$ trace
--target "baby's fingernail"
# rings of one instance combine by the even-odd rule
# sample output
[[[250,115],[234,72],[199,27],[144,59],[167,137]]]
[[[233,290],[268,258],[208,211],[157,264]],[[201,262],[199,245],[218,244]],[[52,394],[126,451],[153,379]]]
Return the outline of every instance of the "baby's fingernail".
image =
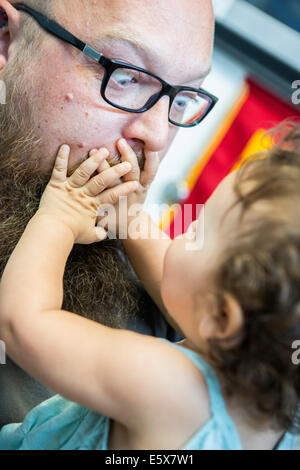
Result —
[[[104,148],[99,149],[101,150],[102,154],[108,156],[109,154],[109,153],[108,149]]]
[[[65,144],[61,146],[62,151],[64,151],[64,152],[69,150],[69,146]]]
[[[126,169],[131,169],[132,167],[132,165],[128,162],[123,162],[122,165],[123,168]]]
[[[122,138],[122,140],[121,138],[119,142],[120,144],[120,145],[124,147],[124,146],[128,145],[126,139]]]
[[[90,156],[94,155],[98,150],[99,149],[94,149],[89,152]]]

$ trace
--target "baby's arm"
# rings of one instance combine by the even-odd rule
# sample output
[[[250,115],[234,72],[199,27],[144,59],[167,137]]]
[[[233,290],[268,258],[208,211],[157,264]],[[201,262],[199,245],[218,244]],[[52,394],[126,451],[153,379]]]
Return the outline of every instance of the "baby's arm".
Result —
[[[163,273],[164,258],[171,242],[170,238],[163,232],[159,228],[147,213],[142,212],[134,219],[134,224],[139,224],[143,227],[148,227],[145,238],[145,232],[138,238],[132,238],[129,231],[128,238],[122,241],[129,259],[139,279],[140,279],[148,293],[152,298],[170,325],[181,334],[181,332],[166,309],[161,296],[161,284]],[[155,232],[160,239],[152,239]],[[129,229],[130,227],[130,217],[129,219]]]
[[[181,334],[181,332],[170,316],[164,305],[161,295],[161,284],[163,272],[164,259],[171,242],[171,240],[167,234],[161,230],[146,212],[140,211],[137,216],[131,216],[127,214],[127,238],[122,240],[124,248],[137,275],[152,298],[171,326]],[[140,188],[136,191],[127,197],[127,208],[129,212],[134,208],[134,204],[138,204],[142,207],[146,195],[146,191],[153,180],[157,171],[159,164],[158,156],[152,152],[145,152],[146,159],[144,169],[141,175],[136,155],[125,140],[121,146],[119,141],[118,147],[121,154],[122,160],[130,162],[132,170],[122,179],[128,181],[132,180],[140,182]]]
[[[28,315],[37,310],[49,310],[62,308],[63,292],[62,280],[67,258],[74,244],[74,235],[68,225],[54,216],[37,212],[28,224],[22,236],[12,254],[3,273],[0,286],[0,319],[1,335],[6,328],[9,335],[12,323],[24,321]]]

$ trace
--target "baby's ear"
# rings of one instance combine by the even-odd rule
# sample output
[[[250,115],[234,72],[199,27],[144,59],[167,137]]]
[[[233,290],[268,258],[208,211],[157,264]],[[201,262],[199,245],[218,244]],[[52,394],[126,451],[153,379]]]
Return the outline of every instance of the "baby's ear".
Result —
[[[243,311],[238,301],[231,293],[225,292],[223,295],[223,301],[221,310],[221,314],[223,319],[222,326],[222,331],[220,331],[220,340],[222,337],[225,339],[239,335],[242,329],[244,320]]]
[[[199,325],[199,331],[201,338],[205,340],[214,339],[223,340],[225,341],[231,338],[238,336],[242,330],[243,324],[243,312],[239,303],[233,295],[225,291],[222,296],[222,304],[219,310],[211,311],[207,311],[201,318]]]
[[[14,8],[7,0],[0,0],[0,71],[4,68],[8,60],[8,51],[16,32],[20,25],[20,15],[19,11]]]

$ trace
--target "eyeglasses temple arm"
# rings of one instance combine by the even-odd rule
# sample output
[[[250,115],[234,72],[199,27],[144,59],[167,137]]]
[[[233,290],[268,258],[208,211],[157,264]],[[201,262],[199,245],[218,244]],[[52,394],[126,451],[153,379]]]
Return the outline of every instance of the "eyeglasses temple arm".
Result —
[[[50,33],[60,38],[79,49],[79,50],[83,51],[86,45],[85,43],[78,39],[59,25],[53,21],[48,19],[43,15],[21,3],[17,3],[13,5],[16,9],[25,11],[26,12],[35,18],[38,23],[46,30]]]

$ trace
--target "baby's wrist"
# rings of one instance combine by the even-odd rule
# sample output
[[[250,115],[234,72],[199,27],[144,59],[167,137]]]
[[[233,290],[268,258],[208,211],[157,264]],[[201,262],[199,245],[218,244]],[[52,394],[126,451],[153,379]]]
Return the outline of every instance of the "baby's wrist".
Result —
[[[63,219],[58,215],[60,214],[53,213],[50,211],[43,209],[38,209],[38,211],[37,211],[32,219],[37,219],[41,218],[46,221],[47,224],[52,227],[54,226],[57,232],[58,227],[63,231],[62,235],[65,236],[71,236],[74,244],[77,235],[74,230],[74,228]]]

